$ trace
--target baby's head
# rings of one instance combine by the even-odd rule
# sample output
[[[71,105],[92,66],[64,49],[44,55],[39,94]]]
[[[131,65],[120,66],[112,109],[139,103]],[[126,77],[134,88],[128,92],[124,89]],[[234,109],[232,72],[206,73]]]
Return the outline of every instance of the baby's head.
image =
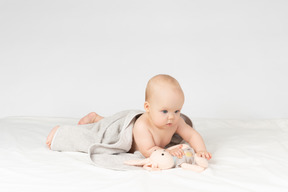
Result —
[[[178,121],[180,117],[180,112],[184,103],[184,94],[180,85],[176,79],[168,75],[156,75],[150,79],[147,85],[146,90],[144,108],[149,115],[154,124],[158,127],[167,127],[175,125]]]

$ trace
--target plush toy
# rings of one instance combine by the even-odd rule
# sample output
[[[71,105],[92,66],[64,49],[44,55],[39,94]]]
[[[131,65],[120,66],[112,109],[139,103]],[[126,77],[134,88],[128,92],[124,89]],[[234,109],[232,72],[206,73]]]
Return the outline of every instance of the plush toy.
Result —
[[[181,159],[171,155],[169,152],[165,151],[165,149],[157,150],[152,153],[150,157],[142,160],[129,160],[124,163],[128,165],[141,166],[146,169],[151,171],[158,170],[171,169],[169,168],[179,167],[197,172],[201,172],[207,168],[208,166],[208,162],[205,158],[199,157],[189,145],[185,144],[183,144],[182,148],[185,154]],[[168,149],[171,149],[178,146],[174,146],[170,148]]]

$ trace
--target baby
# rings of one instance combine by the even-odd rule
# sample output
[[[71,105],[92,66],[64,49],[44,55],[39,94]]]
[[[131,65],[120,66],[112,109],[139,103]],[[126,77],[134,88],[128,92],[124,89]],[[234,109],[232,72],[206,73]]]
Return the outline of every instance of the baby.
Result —
[[[185,122],[183,118],[180,115],[181,110],[184,103],[184,94],[177,80],[168,75],[156,75],[150,79],[147,85],[146,90],[144,107],[145,111],[140,117],[138,117],[134,124],[132,136],[133,136],[133,141],[132,146],[129,152],[140,151],[145,157],[149,157],[154,150],[166,148],[164,147],[169,144],[172,138],[175,133],[182,137],[194,150],[198,156],[203,157],[209,160],[212,156],[206,149],[203,139],[198,132]],[[95,123],[104,118],[93,111],[81,119],[78,124],[88,124]],[[167,151],[172,155],[181,158],[184,154],[180,144],[180,146]],[[47,138],[46,144],[50,147],[54,136],[59,126],[57,126],[52,129]]]

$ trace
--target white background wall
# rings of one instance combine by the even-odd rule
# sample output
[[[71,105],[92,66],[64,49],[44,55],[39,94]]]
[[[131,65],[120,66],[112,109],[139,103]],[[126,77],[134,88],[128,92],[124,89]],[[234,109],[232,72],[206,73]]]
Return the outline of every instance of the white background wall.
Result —
[[[91,111],[95,111],[103,115],[109,115],[124,109],[143,109],[144,91],[148,79],[159,73],[167,73],[178,79],[186,95],[186,101],[183,112],[194,118],[288,118],[288,92],[287,88],[288,76],[288,1],[272,0],[231,0],[208,1],[154,0],[109,0],[101,1],[49,0],[45,1],[31,0],[0,0],[0,117],[13,116],[39,116],[80,117]]]

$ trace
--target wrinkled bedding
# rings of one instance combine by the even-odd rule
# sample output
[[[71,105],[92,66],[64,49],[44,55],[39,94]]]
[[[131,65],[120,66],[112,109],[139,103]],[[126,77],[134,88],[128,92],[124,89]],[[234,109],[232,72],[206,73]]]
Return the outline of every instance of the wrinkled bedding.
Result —
[[[192,119],[194,126],[203,137],[207,147],[214,157],[209,162],[209,168],[200,174],[179,168],[155,172],[150,172],[145,170],[119,171],[98,167],[92,163],[86,153],[76,152],[60,152],[49,150],[45,144],[46,138],[52,127],[59,124],[76,124],[79,119],[69,118],[31,117],[8,117],[0,119],[0,191],[100,191],[173,191],[177,190],[204,191],[288,191],[288,167],[287,163],[288,155],[288,119],[237,120],[211,119]]]

